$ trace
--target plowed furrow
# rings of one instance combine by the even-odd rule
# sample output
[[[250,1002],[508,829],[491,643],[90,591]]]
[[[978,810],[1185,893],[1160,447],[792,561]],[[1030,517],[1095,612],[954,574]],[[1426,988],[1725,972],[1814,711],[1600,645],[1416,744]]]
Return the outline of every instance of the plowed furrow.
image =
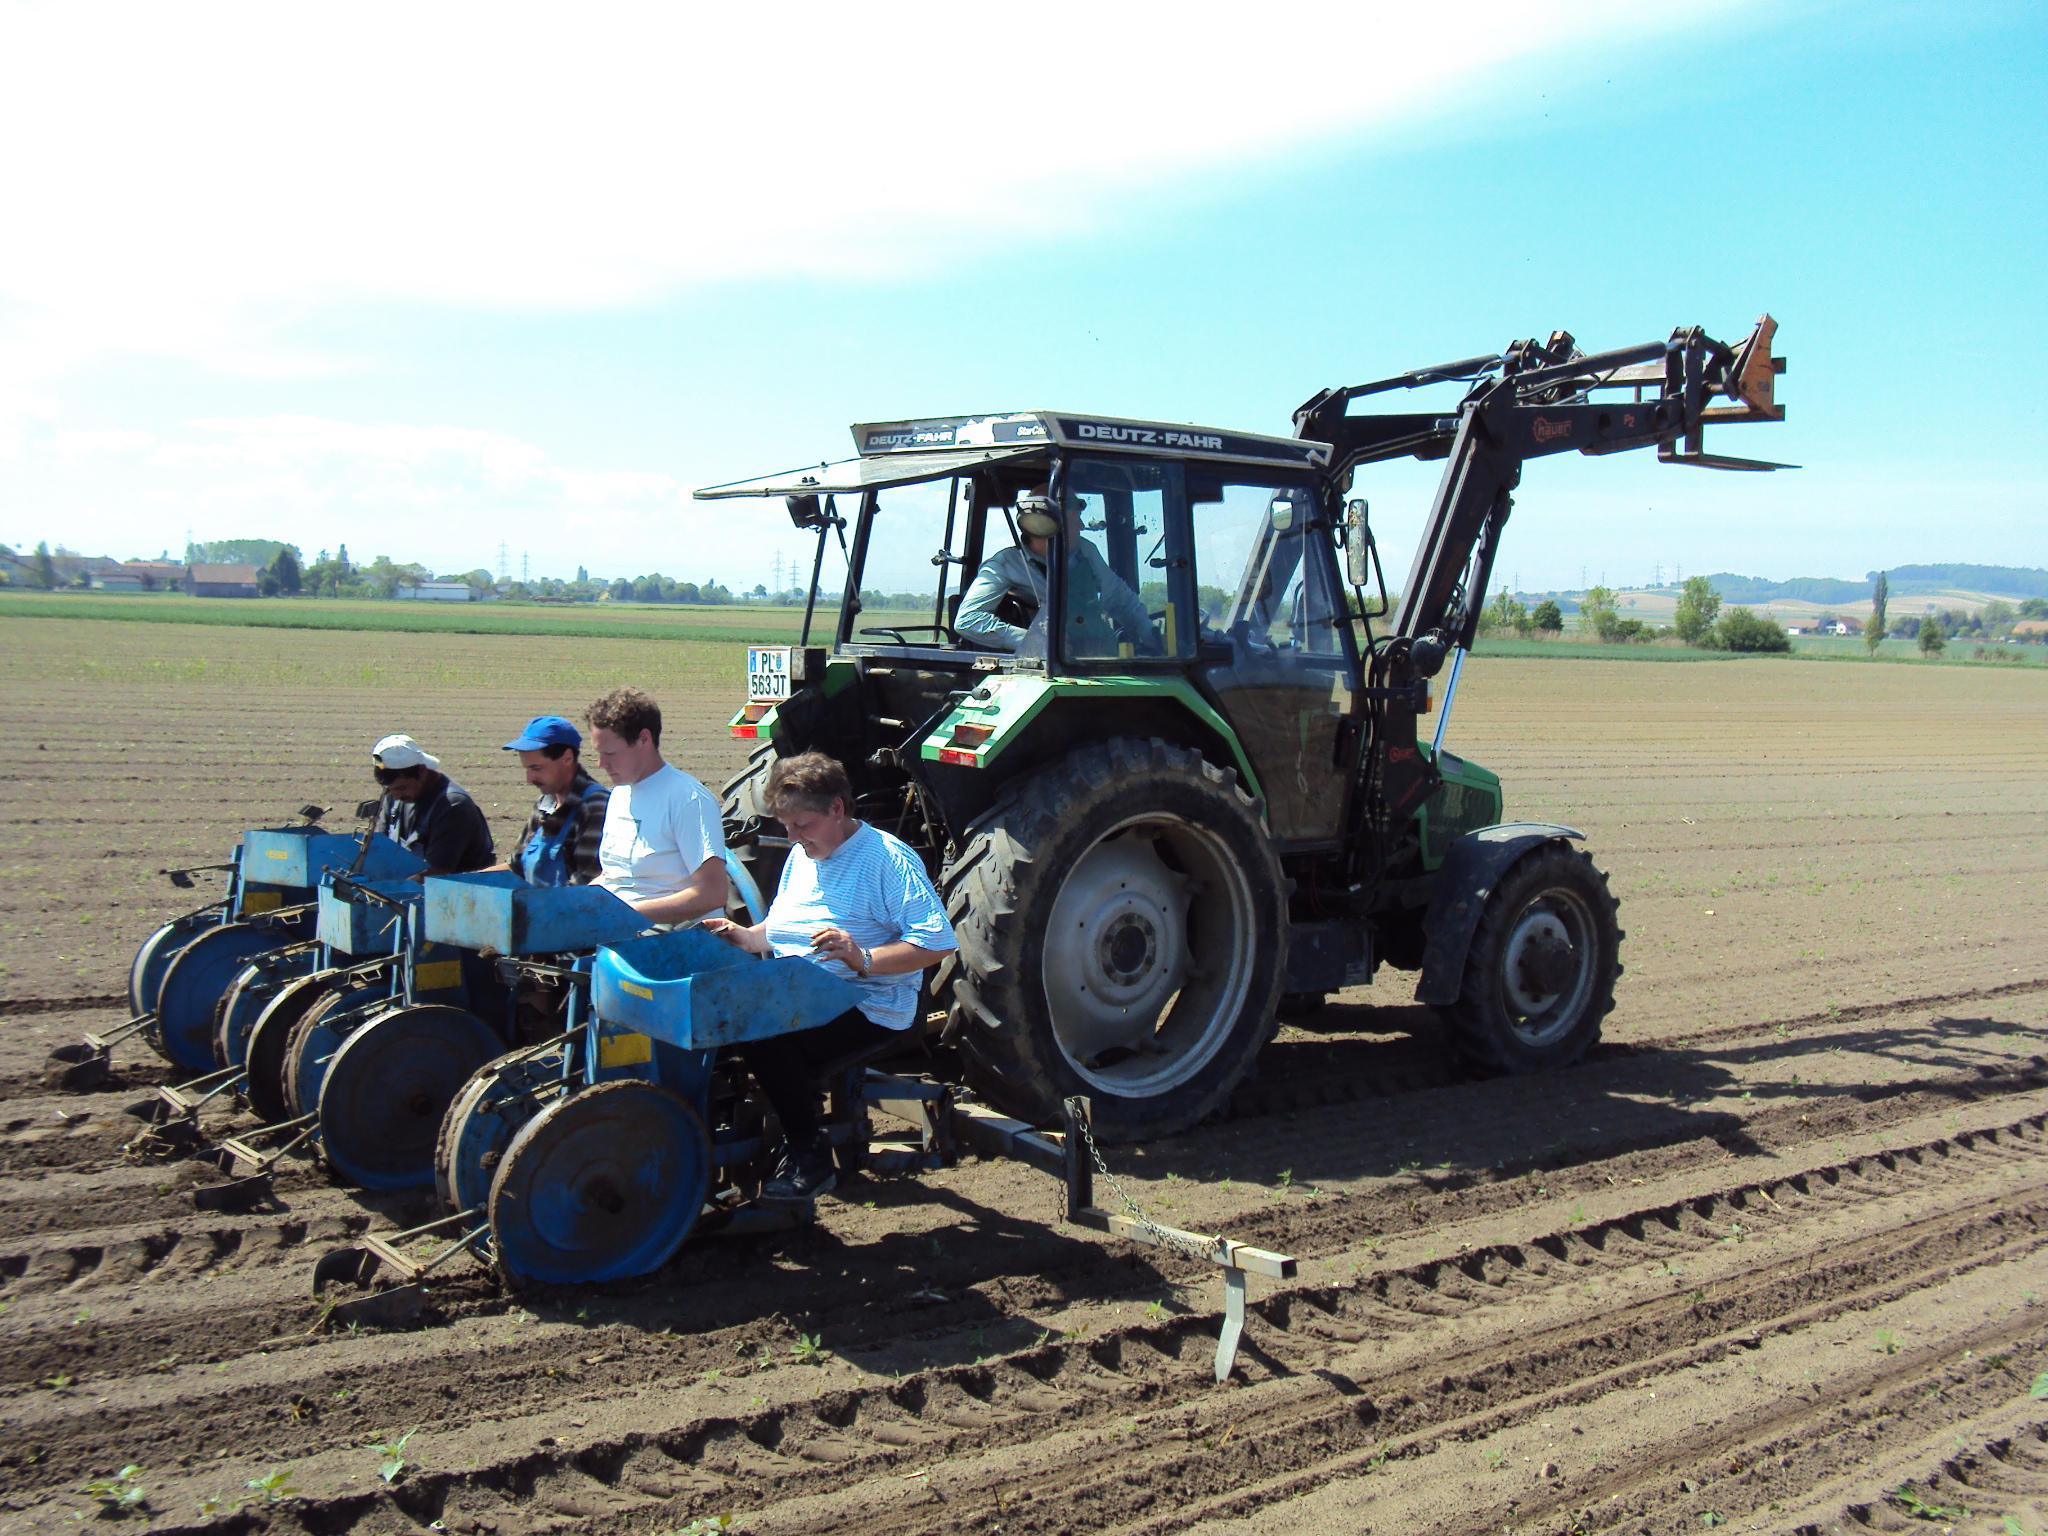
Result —
[[[1814,1188],[1868,1201],[1941,1179],[1963,1187],[2014,1159],[2039,1159],[2039,1117],[1985,1135],[1944,1139],[1763,1184],[1745,1184],[1537,1238],[1374,1275],[1352,1285],[1292,1287],[1261,1302],[1249,1360],[1252,1388],[1229,1399],[1229,1443],[1195,1459],[1214,1470],[1216,1494],[1285,1476],[1315,1479],[1319,1467],[1491,1413],[1497,1421],[1612,1390],[1631,1371],[1639,1375],[1717,1359],[1765,1331],[1795,1330],[2038,1247],[2048,1215],[2037,1187],[1973,1197],[1939,1214],[1751,1268],[1683,1294],[1663,1294],[1502,1344],[1440,1354],[1426,1365],[1374,1378],[1360,1354],[1394,1317],[1426,1328],[1431,1318],[1494,1311],[1642,1261],[1684,1239],[1710,1240],[1727,1252],[1804,1219],[1798,1204]],[[1115,1330],[1094,1341],[1062,1341],[979,1366],[924,1373],[889,1386],[827,1391],[814,1403],[652,1430],[570,1453],[535,1455],[470,1473],[422,1475],[398,1500],[417,1519],[533,1518],[574,1503],[594,1529],[655,1531],[712,1509],[754,1510],[772,1529],[779,1511],[944,1457],[949,1468],[948,1509],[929,1525],[891,1502],[874,1529],[964,1528],[1000,1515],[1010,1530],[1037,1508],[1062,1529],[1097,1529],[1148,1517],[1161,1499],[1186,1503],[1200,1479],[1172,1442],[1214,1398],[1203,1368],[1217,1318],[1193,1316]],[[310,1501],[299,1518],[329,1536],[371,1517],[376,1501]],[[308,1455],[322,1439],[272,1422],[263,1431],[273,1457]],[[1005,1448],[1013,1458],[974,1483],[974,1459]],[[465,1368],[494,1382],[488,1351]],[[376,1382],[357,1375],[352,1392],[375,1392]]]

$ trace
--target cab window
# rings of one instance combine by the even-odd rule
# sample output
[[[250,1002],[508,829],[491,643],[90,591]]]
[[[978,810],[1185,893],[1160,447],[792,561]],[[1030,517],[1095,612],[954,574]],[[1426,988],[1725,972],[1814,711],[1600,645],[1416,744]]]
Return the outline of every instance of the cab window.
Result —
[[[1159,658],[1180,654],[1191,631],[1182,614],[1186,602],[1174,591],[1176,566],[1187,565],[1175,523],[1182,499],[1180,466],[1134,460],[1075,459],[1069,463],[1061,497],[1067,522],[1061,653],[1065,661],[1086,662]]]
[[[844,637],[860,644],[942,646],[952,644],[948,627],[959,592],[960,558],[967,528],[971,483],[964,477],[882,488],[875,492],[861,562],[858,612],[852,616]]]

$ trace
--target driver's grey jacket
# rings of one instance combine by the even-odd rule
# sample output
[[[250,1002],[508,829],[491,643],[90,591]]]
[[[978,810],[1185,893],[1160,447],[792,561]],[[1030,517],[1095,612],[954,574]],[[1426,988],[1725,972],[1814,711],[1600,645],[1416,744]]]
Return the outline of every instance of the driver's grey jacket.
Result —
[[[1027,637],[1042,637],[1047,596],[1047,563],[1020,547],[1012,546],[1001,549],[983,560],[960,606],[953,627],[959,633],[986,644],[1013,651],[1025,650]],[[1151,619],[1135,593],[1109,568],[1094,544],[1081,539],[1075,553],[1091,566],[1111,623],[1135,644],[1152,634]],[[1029,629],[999,619],[994,612],[1004,596],[1013,592],[1037,605],[1039,618]]]

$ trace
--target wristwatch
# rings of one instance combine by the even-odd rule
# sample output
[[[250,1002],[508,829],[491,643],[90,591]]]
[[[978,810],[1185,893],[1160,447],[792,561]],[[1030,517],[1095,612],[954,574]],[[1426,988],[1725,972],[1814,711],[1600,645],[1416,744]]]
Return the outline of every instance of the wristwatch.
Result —
[[[862,963],[857,974],[864,979],[869,977],[872,965],[872,949],[862,948],[859,952],[861,956]]]

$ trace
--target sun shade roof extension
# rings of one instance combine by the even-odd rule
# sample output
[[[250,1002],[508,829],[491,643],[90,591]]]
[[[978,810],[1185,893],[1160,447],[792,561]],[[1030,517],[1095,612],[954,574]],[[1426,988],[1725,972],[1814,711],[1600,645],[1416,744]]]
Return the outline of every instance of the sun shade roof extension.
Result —
[[[847,494],[934,479],[1045,451],[1044,443],[995,448],[979,448],[882,458],[868,457],[796,469],[756,479],[700,488],[692,496],[703,499],[821,494]]]

